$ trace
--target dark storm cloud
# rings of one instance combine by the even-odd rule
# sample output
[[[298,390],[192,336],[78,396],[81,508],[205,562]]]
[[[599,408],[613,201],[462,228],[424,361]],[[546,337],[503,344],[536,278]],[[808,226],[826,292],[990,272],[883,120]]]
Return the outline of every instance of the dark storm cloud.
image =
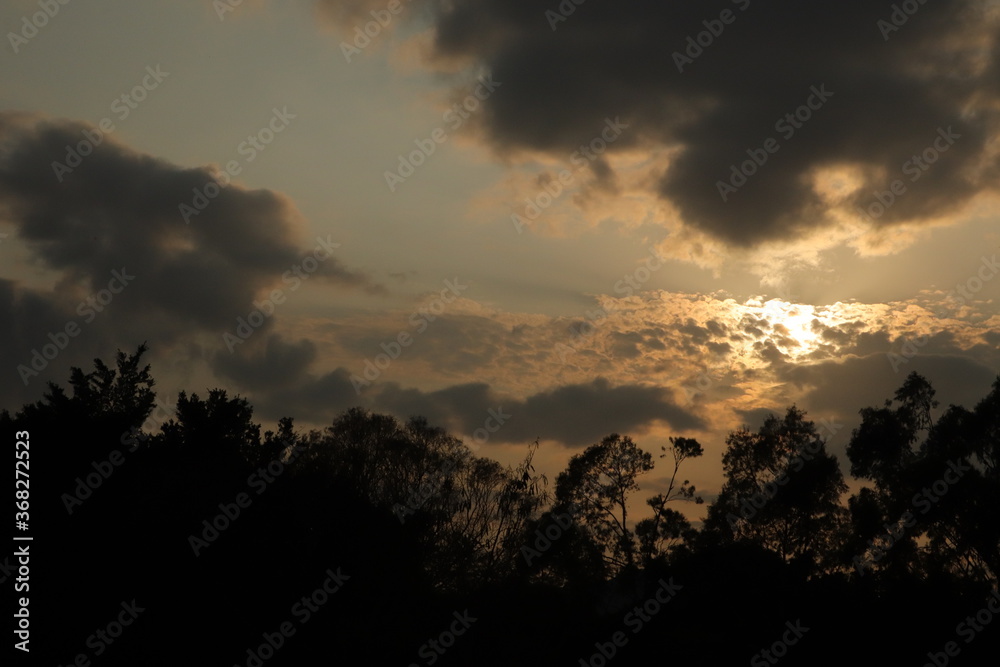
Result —
[[[143,309],[157,307],[180,319],[208,328],[226,327],[238,314],[245,314],[254,299],[302,259],[298,243],[298,214],[286,197],[267,190],[246,190],[234,184],[224,188],[189,225],[181,215],[180,204],[190,205],[195,192],[215,180],[206,168],[184,169],[133,151],[106,138],[69,173],[55,171],[53,162],[65,163],[68,146],[77,147],[94,128],[78,122],[42,120],[24,115],[0,114],[0,138],[8,147],[0,166],[0,206],[32,253],[53,269],[96,290],[107,283],[110,270],[125,267],[142,279]],[[370,285],[364,277],[344,269],[333,256],[322,262],[316,273],[350,285]]]
[[[249,389],[266,389],[283,388],[296,381],[316,358],[317,354],[315,344],[305,338],[295,343],[288,343],[279,334],[272,334],[267,339],[263,350],[252,352],[239,348],[236,354],[225,351],[218,351],[212,366],[218,375],[232,380]]]
[[[34,394],[39,395],[45,384],[31,367],[31,350],[52,343],[47,333],[65,334],[65,328],[70,312],[49,296],[32,290],[19,289],[15,282],[0,278],[0,356],[0,407],[11,409],[18,407],[19,403],[27,397],[29,384]],[[74,346],[62,352],[63,360],[70,359],[77,360],[90,349],[83,341],[74,340]],[[43,357],[37,365],[48,365],[49,361]],[[50,376],[54,380],[64,380],[66,373],[62,377]],[[26,370],[22,376],[18,369],[22,365]]]
[[[860,357],[850,357],[841,362],[831,361],[813,365],[788,365],[781,370],[784,379],[796,385],[810,388],[803,400],[815,410],[835,412],[846,417],[856,415],[862,407],[881,406],[885,400],[891,398],[912,370],[926,377],[935,389],[942,408],[952,403],[972,408],[987,393],[992,382],[997,376],[997,371],[986,366],[981,361],[964,356],[921,354],[899,367],[898,372],[893,371],[886,353]]]
[[[358,406],[371,409],[371,401],[364,397],[359,397],[350,379],[351,372],[341,367],[319,376],[308,374],[301,375],[294,384],[274,391],[264,387],[250,392],[251,400],[257,413],[263,418],[275,420],[288,416],[307,422],[318,424],[329,424],[335,416],[352,407]],[[246,368],[243,373],[259,373],[251,368]]]
[[[562,157],[599,137],[607,119],[619,118],[629,127],[607,150],[668,147],[679,150],[656,189],[678,209],[684,221],[734,245],[793,237],[832,222],[831,204],[816,193],[807,178],[819,168],[853,166],[863,182],[844,205],[852,215],[876,201],[873,191],[886,192],[897,179],[906,189],[883,213],[876,206],[869,223],[883,225],[928,219],[950,212],[980,191],[996,187],[1000,173],[989,144],[999,130],[997,104],[1000,69],[996,12],[982,12],[983,0],[938,0],[917,4],[914,15],[899,14],[892,25],[893,4],[856,0],[833,2],[738,0],[702,3],[635,0],[573,2],[518,0],[414,0],[430,10],[435,22],[434,55],[490,71],[504,88],[484,102],[485,112],[477,116],[487,140],[501,153],[511,149],[534,149]],[[730,179],[732,167],[749,159],[748,148],[758,156],[757,172],[724,199],[717,183]],[[320,3],[331,16],[357,13],[373,4],[354,0],[328,0]],[[910,162],[914,155],[934,155],[937,141],[938,162],[930,165]]]
[[[107,359],[117,348],[131,353],[143,342],[172,342],[182,333],[169,317],[152,313],[145,317],[135,317],[141,297],[137,288],[128,286],[116,295],[105,287],[98,291],[78,290],[67,284],[57,285],[55,291],[30,288],[0,277],[0,406],[13,410],[25,402],[39,398],[49,381],[64,384],[73,365],[89,371],[95,358]]]
[[[753,431],[758,430],[769,416],[775,415],[776,411],[765,408],[756,408],[747,410],[739,409],[735,409],[734,412],[741,420],[741,425],[747,426],[749,430]]]
[[[629,385],[613,387],[606,379],[598,378],[589,383],[569,385],[532,395],[523,400],[506,399],[493,393],[487,385],[479,383],[452,387],[440,391],[423,394],[410,390],[405,391],[389,388],[378,394],[377,403],[398,413],[432,415],[469,433],[483,426],[490,414],[502,408],[503,412],[510,415],[505,424],[489,437],[491,442],[524,442],[538,438],[559,441],[571,447],[580,447],[592,444],[612,432],[630,433],[647,428],[657,421],[664,421],[676,429],[687,430],[703,427],[701,420],[674,404],[671,393],[661,388]]]
[[[401,419],[417,416],[426,417],[430,423],[468,434],[489,426],[489,443],[519,443],[538,439],[559,441],[573,448],[592,444],[612,432],[631,433],[646,429],[661,420],[680,432],[704,427],[702,420],[674,403],[672,393],[662,388],[633,385],[613,386],[602,377],[588,383],[569,385],[537,393],[522,400],[500,395],[485,383],[465,383],[433,391],[405,388],[394,382],[380,383],[357,392],[350,372],[343,367],[321,376],[303,373],[293,386],[267,386],[267,379],[277,376],[283,381],[289,379],[271,362],[301,349],[302,343],[294,346],[275,340],[274,351],[254,359],[242,358],[240,370],[228,374],[235,379],[245,378],[244,386],[255,389],[253,401],[264,417],[273,419],[289,416],[320,423],[329,422],[340,412],[355,406],[392,414]]]
[[[598,378],[589,383],[565,386],[530,396],[521,404],[514,404],[509,411],[512,415],[522,408],[525,418],[520,425],[512,418],[510,431],[503,434],[503,438],[515,442],[527,440],[537,437],[559,440],[572,447],[582,447],[593,443],[612,432],[627,434],[650,427],[657,421],[667,422],[672,428],[686,431],[705,427],[703,421],[675,404],[671,391],[658,387],[632,385],[612,386],[604,379]]]
[[[131,350],[144,340],[155,350],[200,330],[220,335],[253,309],[253,303],[284,282],[282,275],[316,252],[300,239],[302,224],[294,207],[283,195],[265,190],[246,190],[235,184],[224,187],[188,225],[181,214],[180,204],[191,204],[194,191],[215,180],[207,168],[185,169],[129,149],[106,136],[95,142],[86,137],[101,137],[92,125],[4,111],[0,116],[0,221],[15,232],[4,244],[21,244],[33,259],[56,275],[56,288],[52,293],[6,281],[3,286],[3,348],[0,371],[13,375],[17,366],[27,363],[32,351],[50,343],[49,333],[57,334],[72,322],[81,329],[48,371],[57,372],[31,386],[32,393],[47,379],[62,381],[70,364],[82,365],[118,346]],[[367,277],[344,268],[330,251],[313,274],[334,283],[377,290]],[[18,391],[4,392],[4,401],[25,399],[23,382]],[[87,300],[102,293],[113,300],[99,308]],[[69,146],[83,154],[80,161],[66,161]]]

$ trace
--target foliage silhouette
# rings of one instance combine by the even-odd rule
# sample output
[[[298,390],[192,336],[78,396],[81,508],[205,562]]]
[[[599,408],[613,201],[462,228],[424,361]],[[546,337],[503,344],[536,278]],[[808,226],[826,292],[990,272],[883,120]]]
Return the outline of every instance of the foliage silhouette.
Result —
[[[636,566],[638,548],[634,529],[628,525],[628,497],[639,488],[635,480],[637,476],[654,468],[650,454],[638,448],[628,436],[623,437],[612,433],[600,443],[590,446],[582,453],[571,458],[567,470],[558,476],[556,491],[557,506],[561,508],[578,507],[577,516],[592,538],[601,547],[608,570],[614,573]]]
[[[831,565],[824,556],[831,551],[848,515],[840,503],[841,496],[847,489],[836,458],[828,454],[814,424],[804,418],[804,413],[793,406],[789,408],[782,420],[771,414],[756,433],[743,429],[732,432],[727,439],[728,448],[722,458],[726,481],[718,497],[709,510],[705,528],[717,541],[747,540],[774,552],[788,562],[796,561],[810,573],[827,570]]]
[[[70,664],[81,652],[103,665],[256,664],[252,655],[266,636],[288,621],[296,631],[260,665],[308,665],[359,656],[374,664],[511,665],[583,664],[617,631],[629,641],[616,649],[615,665],[645,665],[676,659],[704,665],[744,662],[779,636],[784,623],[799,617],[812,629],[782,664],[917,664],[954,637],[956,623],[982,607],[997,583],[1000,531],[995,509],[1000,499],[1000,377],[973,410],[951,405],[939,415],[930,383],[913,373],[883,407],[864,409],[847,449],[851,470],[863,486],[850,497],[839,466],[805,413],[793,406],[757,429],[731,432],[722,460],[726,479],[701,526],[676,508],[697,506],[701,498],[679,472],[686,460],[705,455],[700,442],[672,437],[660,456],[674,462],[665,492],[646,499],[647,517],[633,519],[639,476],[654,469],[654,459],[627,436],[612,434],[573,457],[551,492],[534,467],[537,441],[514,467],[476,456],[461,440],[417,417],[405,421],[355,408],[338,415],[324,431],[298,432],[290,416],[262,435],[248,400],[214,388],[206,397],[180,392],[174,417],[154,431],[142,431],[155,405],[154,382],[141,347],[89,372],[71,369],[70,392],[52,384],[42,400],[0,415],[5,434],[29,431],[32,444],[32,522],[43,539],[33,543],[33,651],[56,664]],[[147,611],[98,657],[86,640],[132,598]],[[338,568],[349,578],[303,621],[291,611]],[[986,630],[962,648],[963,664],[985,664],[996,655],[997,633]],[[442,654],[427,648],[464,609],[477,621]],[[683,585],[677,597],[632,625],[667,580]],[[885,533],[908,510],[916,515],[914,524],[886,544]],[[947,489],[938,483],[951,468]]]
[[[670,447],[660,447],[664,453],[659,457],[664,459],[669,451],[675,463],[666,493],[657,495],[648,499],[647,503],[654,512],[654,517],[640,520],[636,525],[636,534],[640,543],[643,562],[647,565],[655,559],[664,557],[681,539],[692,540],[695,535],[690,522],[681,512],[665,506],[668,502],[679,500],[691,501],[702,505],[703,499],[695,494],[695,487],[687,479],[677,485],[677,478],[681,465],[686,459],[703,456],[704,450],[696,439],[670,437]]]

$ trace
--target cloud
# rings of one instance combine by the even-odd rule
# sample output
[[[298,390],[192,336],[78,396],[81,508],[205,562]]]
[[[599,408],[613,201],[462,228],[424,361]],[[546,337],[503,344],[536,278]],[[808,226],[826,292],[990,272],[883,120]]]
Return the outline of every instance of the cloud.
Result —
[[[442,61],[464,60],[471,70],[485,70],[504,85],[475,119],[485,140],[502,156],[527,151],[563,158],[598,138],[608,118],[619,118],[630,127],[592,163],[609,183],[614,179],[606,155],[639,149],[652,156],[668,149],[672,156],[666,168],[654,166],[652,190],[675,210],[685,225],[738,248],[774,241],[788,242],[849,225],[856,235],[934,222],[955,215],[979,193],[993,192],[998,184],[997,139],[1000,60],[998,14],[972,11],[972,0],[939,0],[924,4],[900,26],[891,23],[892,6],[856,0],[835,3],[773,2],[654,3],[643,0],[585,4],[515,0],[424,1],[433,19],[433,56]],[[369,8],[370,3],[329,0],[320,3],[332,16]],[[756,161],[730,183],[731,191],[719,186],[756,155]],[[890,192],[895,180],[905,189],[900,195]],[[890,205],[881,209],[876,192]]]
[[[908,373],[914,371],[926,377],[936,391],[942,410],[950,404],[962,405],[971,409],[986,394],[998,373],[974,357],[969,356],[930,354],[916,356],[897,373],[893,372],[884,353],[861,357],[850,357],[838,362],[833,361],[812,365],[802,365],[786,368],[781,375],[785,380],[805,389],[803,400],[813,411],[838,414],[853,421],[861,408],[869,406],[881,406],[903,383]]]
[[[629,433],[646,430],[661,421],[680,432],[704,427],[703,420],[674,403],[672,391],[661,387],[630,385],[613,386],[607,379],[598,378],[590,382],[563,386],[535,393],[521,399],[494,391],[488,383],[478,382],[458,384],[431,391],[403,387],[395,382],[380,382],[357,392],[355,386],[356,377],[343,367],[321,375],[305,372],[315,352],[311,344],[304,340],[294,344],[284,342],[279,336],[271,336],[262,354],[250,357],[241,351],[230,358],[220,353],[215,365],[218,371],[251,391],[254,403],[264,417],[274,419],[289,415],[310,422],[326,422],[342,411],[355,406],[392,414],[402,419],[420,415],[430,422],[469,435],[476,433],[493,416],[489,438],[492,443],[523,443],[537,438],[561,442],[572,448],[592,444],[612,432]]]
[[[501,409],[511,417],[491,438],[491,442],[525,442],[536,438],[559,441],[571,447],[580,447],[592,444],[612,432],[631,433],[647,429],[659,420],[683,431],[704,427],[702,421],[674,403],[671,392],[663,388],[634,385],[612,386],[605,378],[596,378],[593,382],[563,386],[531,395],[520,401],[495,395],[485,383],[456,386],[433,392],[425,393],[389,387],[377,394],[376,403],[401,414],[417,414],[436,417],[440,422],[456,424],[463,433],[472,433],[483,425],[492,410]]]
[[[264,349],[258,352],[235,354],[221,350],[216,353],[212,367],[218,375],[233,381],[244,387],[254,390],[284,388],[296,381],[316,358],[317,352],[315,344],[307,339],[302,339],[295,343],[286,342],[280,334],[272,334],[267,337]]]
[[[304,223],[291,201],[279,193],[227,185],[188,224],[179,208],[216,179],[209,168],[183,168],[132,150],[106,136],[102,137],[92,125],[24,113],[2,112],[0,118],[0,221],[16,230],[16,243],[56,281],[52,291],[4,281],[4,334],[3,367],[13,369],[49,341],[48,336],[74,322],[83,329],[57,364],[61,373],[85,351],[103,356],[118,346],[132,349],[145,340],[156,350],[203,332],[220,337],[253,309],[253,303],[284,283],[283,276],[315,253],[303,239]],[[336,285],[373,291],[381,289],[368,276],[343,266],[330,250],[310,277]],[[112,300],[100,308],[80,306],[102,292]],[[1,396],[5,401],[25,396],[18,390]],[[79,151],[80,160],[67,159],[68,151]]]

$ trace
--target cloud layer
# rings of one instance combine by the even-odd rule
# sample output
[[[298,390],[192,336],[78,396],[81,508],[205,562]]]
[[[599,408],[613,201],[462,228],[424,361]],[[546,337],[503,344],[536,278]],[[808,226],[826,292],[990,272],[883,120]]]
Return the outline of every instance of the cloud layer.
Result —
[[[656,166],[651,189],[674,209],[687,226],[737,247],[794,239],[843,224],[874,228],[936,220],[953,214],[980,192],[994,192],[999,181],[997,154],[1000,13],[982,0],[945,0],[916,4],[916,13],[894,15],[892,5],[853,0],[835,3],[763,2],[660,3],[641,0],[537,3],[531,0],[415,0],[433,16],[433,59],[488,70],[503,86],[477,118],[486,141],[502,154],[530,151],[564,157],[586,146],[597,147],[606,119],[620,117],[630,128],[606,150],[675,151],[666,169]],[[379,3],[328,0],[320,3],[325,15],[346,23],[359,21]],[[609,165],[602,159],[592,163],[610,180]],[[403,19],[425,15],[411,7]]]
[[[80,328],[59,364],[61,368],[96,351],[104,355],[116,345],[133,347],[144,340],[165,344],[202,332],[220,335],[253,309],[253,302],[285,282],[286,273],[303,263],[304,223],[289,199],[269,190],[247,190],[234,183],[220,189],[188,223],[182,214],[181,205],[192,205],[197,193],[216,180],[208,168],[182,168],[129,149],[87,124],[6,111],[0,115],[0,219],[15,231],[5,243],[22,245],[28,256],[57,281],[50,292],[7,281],[0,285],[2,318],[17,325],[5,331],[0,363],[9,376],[31,356],[31,351],[50,343],[48,334],[62,332],[73,322]],[[315,265],[313,276],[334,284],[378,290],[369,277],[343,266],[336,257],[330,256]],[[14,391],[1,397],[8,400],[22,394]]]

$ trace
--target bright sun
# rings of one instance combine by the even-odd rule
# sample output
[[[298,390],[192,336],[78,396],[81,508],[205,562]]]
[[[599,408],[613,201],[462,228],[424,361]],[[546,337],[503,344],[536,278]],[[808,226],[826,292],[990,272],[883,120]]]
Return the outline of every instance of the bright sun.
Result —
[[[777,299],[772,299],[764,304],[762,310],[767,319],[772,323],[775,335],[772,339],[778,347],[791,356],[802,356],[812,351],[818,346],[820,339],[813,327],[813,321],[819,319],[813,306],[805,304],[794,304]]]
[[[761,364],[748,361],[757,357],[753,352],[765,341],[770,342],[781,354],[790,359],[802,359],[818,349],[825,342],[813,324],[818,321],[824,328],[843,320],[827,309],[820,309],[808,304],[793,303],[775,298],[765,302],[760,299],[752,299],[743,304],[731,303],[731,315],[749,336],[744,342],[744,348],[739,355],[753,367]]]

